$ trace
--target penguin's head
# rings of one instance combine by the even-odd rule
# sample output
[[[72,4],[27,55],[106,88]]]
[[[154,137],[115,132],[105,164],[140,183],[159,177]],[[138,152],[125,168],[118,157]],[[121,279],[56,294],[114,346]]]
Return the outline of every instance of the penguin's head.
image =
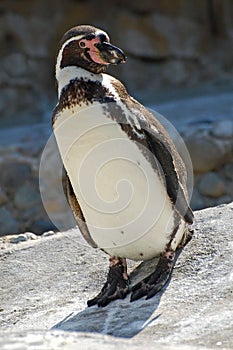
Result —
[[[114,65],[125,62],[126,58],[122,50],[119,48],[111,44],[108,35],[104,31],[89,25],[80,25],[71,29],[65,33],[62,39],[60,49],[58,53],[56,69],[61,69],[65,67],[74,66],[80,67],[97,74],[105,71],[108,65],[112,64]]]

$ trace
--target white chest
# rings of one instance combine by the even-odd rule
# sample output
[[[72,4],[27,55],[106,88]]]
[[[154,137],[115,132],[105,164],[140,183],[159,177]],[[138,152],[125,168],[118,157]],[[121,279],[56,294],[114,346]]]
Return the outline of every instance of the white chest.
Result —
[[[142,260],[151,258],[159,254],[165,249],[174,226],[174,222],[172,206],[167,196],[166,190],[159,175],[153,168],[137,145],[122,130],[120,126],[103,114],[102,105],[94,104],[89,107],[80,107],[73,110],[64,110],[54,124],[54,131],[62,159],[92,238],[97,244],[101,248],[111,255],[125,257],[135,260]]]

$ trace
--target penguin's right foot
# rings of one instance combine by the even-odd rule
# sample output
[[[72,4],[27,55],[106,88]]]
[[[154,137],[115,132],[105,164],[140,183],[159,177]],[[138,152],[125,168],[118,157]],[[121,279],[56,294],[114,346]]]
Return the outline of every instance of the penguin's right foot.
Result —
[[[95,305],[101,306],[105,306],[114,300],[119,299],[124,299],[129,292],[129,279],[127,274],[127,270],[126,259],[115,257],[110,257],[110,265],[106,283],[104,285],[100,293],[94,298],[87,301],[88,307]]]

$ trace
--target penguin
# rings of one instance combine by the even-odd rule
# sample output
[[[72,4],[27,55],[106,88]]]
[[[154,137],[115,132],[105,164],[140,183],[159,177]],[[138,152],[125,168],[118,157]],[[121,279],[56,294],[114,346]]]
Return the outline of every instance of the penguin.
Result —
[[[179,249],[183,247],[191,239],[192,233],[190,226],[193,222],[193,213],[189,205],[187,186],[187,172],[185,166],[168,133],[155,116],[129,94],[121,82],[105,72],[109,66],[125,63],[126,59],[124,52],[119,48],[111,44],[109,36],[105,31],[89,25],[79,25],[65,32],[59,47],[56,64],[56,78],[58,97],[58,102],[53,112],[52,123],[55,136],[66,174],[66,195],[78,227],[86,241],[94,248],[99,248],[109,255],[109,268],[106,282],[100,292],[87,302],[88,306],[105,306],[114,300],[124,298],[131,292],[130,302],[143,297],[151,298],[165,286],[171,275]],[[127,267],[127,260],[143,261],[159,256],[158,262],[151,274],[135,285],[131,287]]]

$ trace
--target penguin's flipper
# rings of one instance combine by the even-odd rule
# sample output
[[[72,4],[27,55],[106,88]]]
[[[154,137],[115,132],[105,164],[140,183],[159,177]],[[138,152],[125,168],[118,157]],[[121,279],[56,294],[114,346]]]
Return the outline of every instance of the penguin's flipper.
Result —
[[[181,174],[181,166],[183,166],[181,159],[174,148],[172,143],[166,143],[158,138],[151,131],[150,133],[145,131],[149,145],[156,158],[159,162],[163,171],[165,178],[167,193],[170,198],[176,209],[184,220],[189,224],[193,224],[193,213],[188,203],[184,188],[186,187],[180,180],[178,174],[179,173],[176,168],[179,164],[180,172]]]
[[[74,192],[69,178],[67,174],[66,176],[65,181],[65,186],[67,199],[70,206],[72,210],[74,217],[81,232],[86,241],[94,248],[98,248],[96,244],[92,238],[89,231],[83,214]]]
[[[110,265],[106,283],[104,285],[101,291],[95,298],[88,300],[87,305],[89,307],[97,304],[100,308],[100,306],[104,307],[112,301],[118,299],[124,299],[129,292],[129,279],[127,274],[127,270],[126,259],[123,259],[115,257],[110,257]]]

